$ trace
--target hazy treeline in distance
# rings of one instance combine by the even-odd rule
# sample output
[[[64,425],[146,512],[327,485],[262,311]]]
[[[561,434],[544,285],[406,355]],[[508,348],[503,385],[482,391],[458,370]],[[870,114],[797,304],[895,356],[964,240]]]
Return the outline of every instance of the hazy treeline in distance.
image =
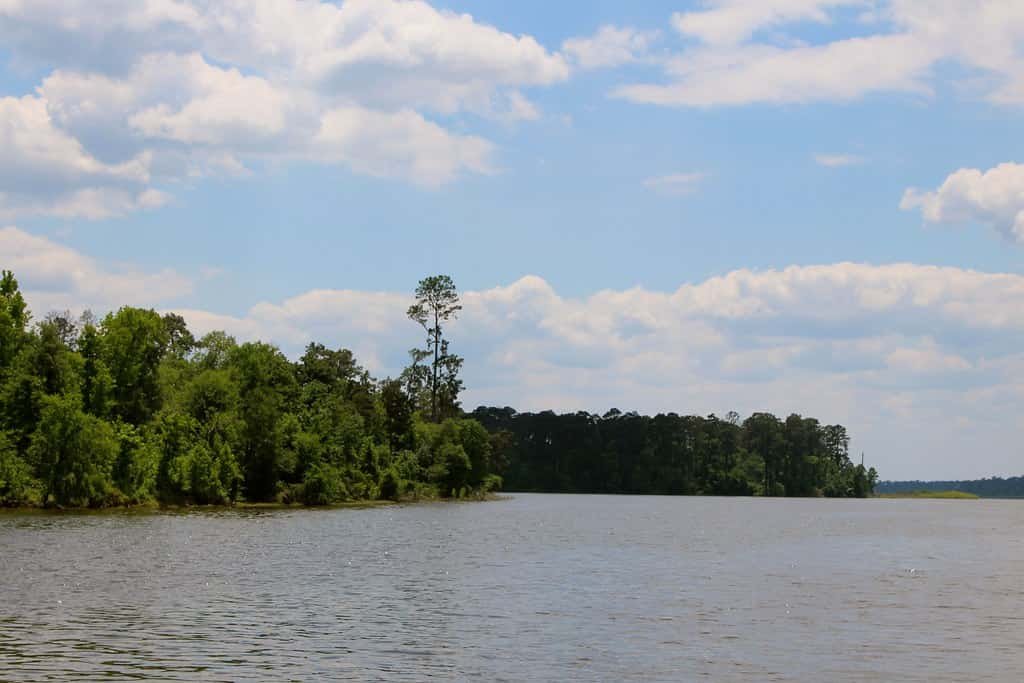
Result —
[[[983,498],[1024,498],[1024,476],[1003,478],[996,477],[974,480],[924,481],[884,481],[877,484],[877,492],[886,494],[909,493],[920,491],[959,491],[976,495]]]

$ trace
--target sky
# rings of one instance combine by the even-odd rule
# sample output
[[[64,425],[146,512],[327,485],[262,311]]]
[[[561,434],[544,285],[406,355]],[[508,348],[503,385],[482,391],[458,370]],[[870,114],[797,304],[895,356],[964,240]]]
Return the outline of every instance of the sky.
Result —
[[[241,340],[271,340],[293,357],[311,340],[350,349],[379,377],[398,374],[421,333],[403,314],[420,277],[450,273],[466,306],[450,330],[453,350],[465,357],[463,406],[506,405],[525,410],[709,413],[795,412],[849,427],[853,449],[887,479],[962,478],[1024,474],[1024,168],[1021,159],[1024,105],[1024,4],[997,0],[722,0],[646,2],[499,0],[0,0],[0,267],[14,270],[38,319],[51,310],[104,312],[129,304],[182,313],[197,333],[223,328]]]

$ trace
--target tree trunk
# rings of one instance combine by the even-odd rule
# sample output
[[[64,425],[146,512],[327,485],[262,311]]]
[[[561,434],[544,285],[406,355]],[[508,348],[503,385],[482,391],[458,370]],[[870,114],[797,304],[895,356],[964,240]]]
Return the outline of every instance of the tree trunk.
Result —
[[[434,313],[435,324],[433,330],[433,335],[434,357],[432,371],[432,382],[431,386],[432,402],[431,406],[432,418],[433,422],[438,422],[437,393],[439,366],[439,351],[440,333],[438,315],[436,307]]]

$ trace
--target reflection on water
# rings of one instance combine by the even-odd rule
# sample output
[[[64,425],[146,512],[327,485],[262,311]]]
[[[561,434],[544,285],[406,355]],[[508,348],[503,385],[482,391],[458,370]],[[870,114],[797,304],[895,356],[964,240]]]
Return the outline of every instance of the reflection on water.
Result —
[[[400,506],[354,510],[230,511],[159,514],[68,515],[0,513],[0,680],[94,680],[108,677],[159,680],[581,680],[1024,680],[1024,502],[901,500],[850,501],[523,495],[495,503]]]

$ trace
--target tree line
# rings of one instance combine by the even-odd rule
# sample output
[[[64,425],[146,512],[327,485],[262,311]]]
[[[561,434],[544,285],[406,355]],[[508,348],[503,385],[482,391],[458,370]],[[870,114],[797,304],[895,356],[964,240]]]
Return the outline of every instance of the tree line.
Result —
[[[490,437],[478,422],[463,417],[458,400],[461,359],[450,352],[442,327],[459,312],[457,291],[446,275],[421,281],[409,316],[427,331],[426,347],[412,350],[412,363],[399,377],[375,381],[348,350],[311,343],[294,363],[273,345],[260,342],[240,343],[222,331],[195,338],[179,315],[126,306],[98,320],[88,313],[75,320],[70,314],[52,313],[34,325],[13,273],[3,272],[0,282],[0,504],[91,507],[152,502],[179,504],[229,504],[237,501],[298,502],[314,505],[378,498],[475,496],[501,485],[490,466]]]
[[[462,358],[452,352],[445,330],[462,309],[452,278],[440,274],[420,281],[406,315],[425,332],[425,343],[410,350],[410,363],[396,378],[374,379],[349,350],[311,342],[297,360],[290,360],[274,345],[262,342],[240,343],[221,330],[196,338],[180,315],[125,306],[102,317],[52,312],[35,323],[12,272],[0,273],[0,506],[94,507],[139,504],[231,504],[242,501],[325,505],[354,500],[480,496],[502,487],[502,476],[510,490],[753,495],[867,495],[876,475],[849,462],[845,429],[794,416],[783,421],[757,413],[740,424],[733,414],[723,419],[611,412],[603,416],[517,413],[510,409],[480,408],[467,416],[460,406]]]
[[[601,416],[584,412],[558,415],[552,412],[518,413],[510,408],[481,408],[470,415],[491,432],[493,460],[508,489],[522,491],[689,495],[740,495],[866,497],[872,493],[878,476],[875,470],[850,461],[848,432],[842,425],[822,425],[815,419],[792,415],[783,420],[767,413],[755,413],[742,422],[734,412],[723,418],[661,414],[652,417],[612,410]]]
[[[918,481],[883,481],[878,484],[877,489],[878,493],[911,493],[921,491],[960,491],[973,494],[983,498],[1024,498],[1024,476],[1003,478],[996,477],[974,480]]]

